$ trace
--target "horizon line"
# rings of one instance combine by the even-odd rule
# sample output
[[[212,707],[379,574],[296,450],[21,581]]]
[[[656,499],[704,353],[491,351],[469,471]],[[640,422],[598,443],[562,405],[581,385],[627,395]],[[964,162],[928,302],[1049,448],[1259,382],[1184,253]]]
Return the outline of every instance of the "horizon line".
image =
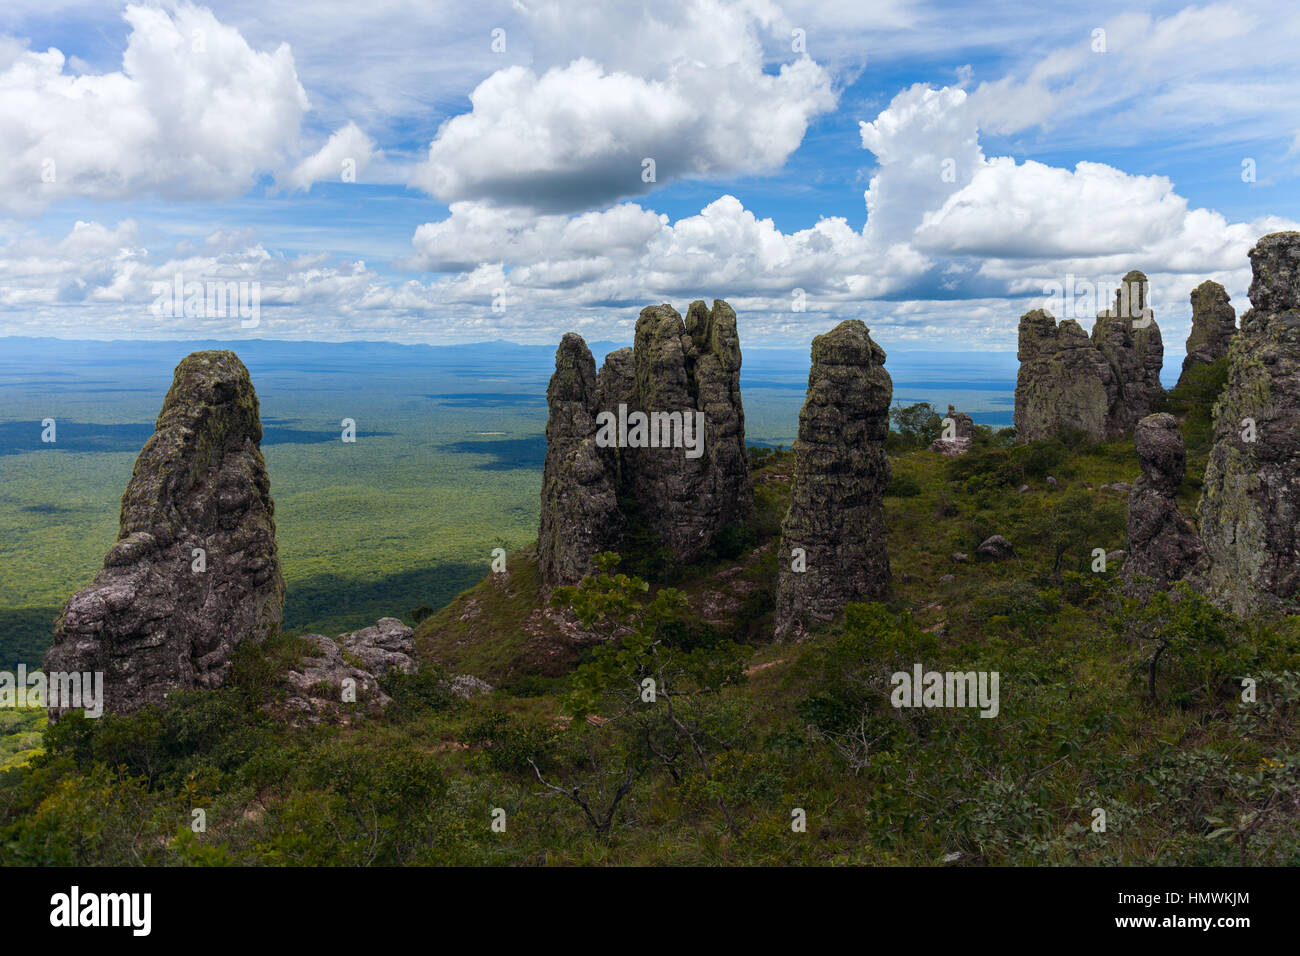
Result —
[[[403,342],[386,339],[347,339],[335,340],[252,337],[239,339],[205,337],[189,339],[155,338],[124,338],[66,337],[43,335],[0,334],[0,341],[19,340],[30,342],[51,342],[101,344],[121,344],[136,343],[188,345],[208,343],[230,344],[255,342],[291,345],[381,345],[408,348],[464,348],[468,347],[509,345],[521,348],[554,348],[548,343],[531,343],[505,339],[488,339],[465,342],[432,343],[422,342]],[[1015,348],[975,350],[967,349],[937,350],[919,345],[915,348],[893,347],[889,353],[966,354],[1015,355]],[[754,345],[742,349],[742,354],[753,351],[796,351],[810,348],[811,340],[805,345]],[[596,339],[588,341],[588,345],[619,344],[611,339]]]

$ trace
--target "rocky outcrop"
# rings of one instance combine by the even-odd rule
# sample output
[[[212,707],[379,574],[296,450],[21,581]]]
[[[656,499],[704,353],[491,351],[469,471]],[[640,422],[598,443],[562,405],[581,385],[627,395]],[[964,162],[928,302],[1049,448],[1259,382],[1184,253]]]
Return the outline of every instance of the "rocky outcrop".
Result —
[[[393,701],[384,688],[394,690],[392,680],[396,674],[415,674],[419,668],[414,632],[396,618],[382,618],[375,625],[331,638],[316,634],[304,635],[301,639],[308,642],[306,651],[284,676],[286,693],[283,701],[267,708],[297,726],[328,723],[346,725],[358,717],[379,716]],[[446,695],[467,699],[493,691],[493,686],[473,674],[444,675],[437,683],[438,690]]]
[[[975,428],[973,420],[969,414],[956,412],[954,406],[949,404],[944,433],[930,444],[928,450],[949,457],[957,457],[969,451],[975,435]],[[948,420],[952,422],[951,429],[947,424]],[[943,437],[948,434],[952,437]]]
[[[371,715],[381,712],[391,701],[380,683],[394,673],[412,674],[418,669],[414,632],[396,618],[382,618],[375,625],[331,638],[316,634],[304,635],[302,639],[309,642],[309,649],[285,677],[287,692],[282,709],[289,720],[298,725],[328,722],[346,723],[357,713]]]
[[[649,413],[702,412],[705,434],[702,456],[693,457],[676,448],[633,447],[622,450],[624,482],[640,512],[640,519],[679,561],[692,561],[708,548],[717,532],[746,515],[752,500],[740,388],[741,357],[735,314],[725,302],[716,299],[711,312],[702,300],[691,303],[685,320],[668,305],[645,308],[637,320],[634,345],[635,399],[630,407]]]
[[[275,541],[274,509],[260,443],[262,435],[258,401],[247,370],[232,351],[200,351],[187,356],[178,366],[152,435],[143,447],[122,500],[119,537],[92,583],[69,598],[55,623],[54,641],[43,662],[47,672],[104,672],[104,710],[129,713],[147,704],[162,704],[170,690],[220,687],[229,672],[231,652],[243,641],[259,639],[281,622],[284,590]]]
[[[417,670],[415,641],[412,630],[396,618],[382,618],[375,625],[338,636],[338,641],[344,651],[358,661],[364,669],[379,678],[383,678],[394,672],[413,673]]]
[[[621,404],[633,409],[637,405],[634,350],[629,347],[616,350],[607,354],[596,377],[595,408],[599,410],[617,410]],[[615,449],[611,449],[606,458],[607,466],[614,482],[616,493],[626,495],[627,487],[624,478],[623,456]],[[620,515],[619,521],[621,528],[623,520]]]
[[[1249,292],[1253,307],[1241,316],[1241,327],[1229,349],[1227,382],[1214,409],[1214,439],[1198,508],[1201,536],[1211,562],[1207,586],[1215,599],[1238,614],[1248,614],[1296,598],[1300,582],[1300,232],[1282,232],[1262,237],[1250,252],[1254,277]]]
[[[283,704],[284,715],[293,725],[312,725],[327,722],[347,723],[353,713],[376,715],[391,703],[391,699],[382,689],[375,675],[349,662],[337,641],[321,635],[309,634],[302,637],[309,642],[309,648],[297,665],[289,669],[285,676],[286,694]]]
[[[1009,559],[1015,556],[1014,546],[1002,535],[996,534],[988,537],[978,546],[976,552],[979,557],[986,560],[1000,561]]]
[[[1159,413],[1142,418],[1135,430],[1135,442],[1142,473],[1130,491],[1128,518],[1128,546],[1122,572],[1125,590],[1133,596],[1164,588],[1193,572],[1204,553],[1204,548],[1191,522],[1179,512],[1176,498],[1185,473],[1185,447],[1176,419],[1171,414]]]
[[[1164,348],[1161,333],[1146,299],[1148,277],[1136,270],[1125,274],[1114,307],[1098,315],[1091,337],[1093,344],[1106,359],[1113,373],[1112,381],[1116,387],[1116,393],[1107,392],[1111,400],[1108,411],[1107,434],[1112,436],[1133,429],[1142,418],[1151,413],[1165,395],[1159,378],[1163,363]]]
[[[1111,407],[1119,391],[1109,364],[1093,346],[1085,331],[1072,319],[1063,320],[1059,326],[1049,312],[1039,309],[1025,314],[1020,320],[1018,336],[1018,357],[1020,364],[1015,392],[1013,421],[1018,440],[1022,442],[1050,438],[1064,427],[1074,427],[1100,439],[1107,434]]]
[[[1016,385],[1014,421],[1019,442],[1049,438],[1066,428],[1080,429],[1097,441],[1122,434],[1151,412],[1165,394],[1158,378],[1163,364],[1163,342],[1146,297],[1146,277],[1138,271],[1126,273],[1114,307],[1098,315],[1091,337],[1071,318],[1058,323],[1049,312],[1039,309],[1022,315],[1019,327],[1018,356],[1021,363]]]
[[[752,502],[739,380],[741,360],[735,312],[726,303],[716,299],[711,310],[701,301],[692,302],[685,319],[668,305],[644,308],[636,324],[634,347],[611,352],[598,373],[582,338],[571,333],[563,337],[548,395],[550,414],[538,554],[544,588],[575,582],[590,570],[593,553],[618,549],[621,535],[631,523],[682,561],[698,559],[722,529],[745,516]],[[636,416],[645,416],[651,425],[637,432]]]
[[[1186,344],[1186,354],[1178,383],[1181,387],[1192,369],[1211,364],[1227,356],[1233,338],[1236,334],[1236,316],[1226,291],[1219,283],[1207,280],[1191,291],[1192,325]]]
[[[885,449],[893,381],[884,369],[885,353],[870,337],[867,327],[859,320],[848,320],[813,340],[807,397],[800,414],[790,505],[782,525],[775,621],[777,639],[797,638],[813,623],[832,619],[847,603],[880,597],[887,591],[890,577],[882,496],[892,476]]]
[[[597,375],[593,356],[580,336],[572,333],[564,335],[556,355],[556,369],[547,388],[549,415],[546,431],[547,449],[544,463],[538,547],[538,569],[545,587],[576,582],[591,569],[591,556],[614,546],[624,526],[616,498],[618,478],[616,451],[599,447],[596,442]]]
[[[972,418],[969,414],[962,412],[957,412],[951,403],[948,407],[948,417],[953,420],[955,437],[959,439],[973,439],[975,435],[975,426]]]
[[[453,676],[447,683],[447,690],[452,694],[462,699],[468,699],[482,694],[489,693],[494,689],[491,684],[473,675],[462,674]]]

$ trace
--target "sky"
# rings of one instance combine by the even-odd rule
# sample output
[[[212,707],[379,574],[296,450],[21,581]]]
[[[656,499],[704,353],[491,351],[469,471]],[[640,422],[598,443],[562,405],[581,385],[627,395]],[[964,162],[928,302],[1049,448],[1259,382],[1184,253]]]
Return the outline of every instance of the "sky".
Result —
[[[800,346],[845,318],[862,318],[887,351],[1014,351],[1018,316],[1040,305],[1089,327],[1127,270],[1144,270],[1169,364],[1180,361],[1190,320],[1189,291],[1206,278],[1224,283],[1239,314],[1248,307],[1249,249],[1262,234],[1300,226],[1300,7],[1283,3],[957,3],[904,0],[628,0],[498,0],[155,3],[7,0],[0,8],[0,334],[76,338],[381,340],[438,344],[500,340],[541,345],[575,330],[590,340],[627,341],[642,306],[725,298],[739,314],[742,346]],[[231,297],[224,309],[208,287]]]

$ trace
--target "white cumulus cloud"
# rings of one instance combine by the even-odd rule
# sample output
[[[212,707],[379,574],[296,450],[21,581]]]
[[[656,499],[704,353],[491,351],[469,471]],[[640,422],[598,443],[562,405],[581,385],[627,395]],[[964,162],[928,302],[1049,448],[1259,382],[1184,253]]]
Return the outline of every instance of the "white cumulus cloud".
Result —
[[[377,150],[375,142],[354,123],[350,122],[345,126],[334,132],[320,150],[303,160],[278,184],[293,190],[309,190],[314,183],[328,180],[354,182],[358,180],[369,166],[373,159],[382,158],[382,151]]]
[[[569,27],[577,37],[599,37],[608,54],[584,55],[540,69],[519,65],[505,67],[484,80],[470,93],[471,110],[444,122],[431,143],[426,160],[413,171],[412,184],[448,202],[471,199],[554,212],[587,209],[651,191],[659,183],[687,177],[729,176],[777,169],[800,144],[811,121],[837,103],[829,74],[807,55],[794,55],[775,72],[767,72],[759,32],[774,14],[759,4],[723,4],[710,0],[658,5],[599,5],[596,10],[576,11]],[[556,25],[556,5],[544,3],[532,18],[539,35],[533,46],[542,63],[575,46],[573,39],[545,43],[546,36],[567,36]]]
[[[128,6],[123,15],[132,28],[120,71],[101,74],[68,73],[65,55],[57,49],[19,52],[0,74],[0,137],[6,156],[0,167],[0,201],[15,210],[32,211],[54,200],[72,196],[110,200],[154,193],[169,198],[220,198],[247,191],[261,172],[277,166],[294,148],[308,99],[296,76],[292,54],[285,44],[270,53],[254,51],[237,31],[220,23],[209,10],[182,3],[173,12],[137,5]]]

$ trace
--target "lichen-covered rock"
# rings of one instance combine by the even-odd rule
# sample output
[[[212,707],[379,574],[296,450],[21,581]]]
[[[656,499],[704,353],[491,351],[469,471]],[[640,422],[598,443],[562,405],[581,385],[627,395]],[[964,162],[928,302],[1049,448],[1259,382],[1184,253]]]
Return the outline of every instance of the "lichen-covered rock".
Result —
[[[450,693],[463,699],[469,699],[475,696],[491,692],[493,688],[491,684],[473,675],[462,674],[453,676],[448,682],[447,687]]]
[[[1090,338],[1072,318],[1058,323],[1048,312],[1040,309],[1025,314],[1020,320],[1018,354],[1021,363],[1017,378],[1014,419],[1019,442],[1049,438],[1066,428],[1076,428],[1099,440],[1124,433],[1152,410],[1165,394],[1158,378],[1164,361],[1161,333],[1146,299],[1146,276],[1135,270],[1125,276],[1114,307],[1099,314]]]
[[[1219,283],[1207,280],[1195,288],[1190,295],[1192,310],[1192,325],[1186,344],[1186,353],[1178,384],[1182,385],[1192,369],[1213,363],[1227,356],[1233,338],[1236,334],[1236,315],[1226,291]]]
[[[581,336],[571,333],[564,335],[556,355],[556,368],[547,390],[549,416],[546,430],[547,448],[543,472],[538,549],[538,570],[545,589],[576,582],[591,570],[592,555],[614,547],[624,526],[616,498],[617,468],[614,450],[597,447],[595,435],[597,376],[594,359]]]
[[[1017,439],[1022,442],[1050,438],[1065,426],[1078,428],[1097,438],[1106,436],[1110,408],[1118,393],[1118,387],[1109,364],[1091,342],[1086,332],[1072,319],[1063,320],[1059,326],[1049,312],[1039,309],[1021,316],[1018,335],[1018,357],[1021,364],[1018,371],[1013,418]]]
[[[170,690],[220,687],[229,672],[231,654],[242,641],[259,639],[281,622],[284,592],[275,539],[274,509],[260,443],[262,435],[258,401],[245,366],[231,351],[200,351],[181,360],[151,436],[138,456],[121,504],[119,537],[92,583],[69,598],[55,624],[53,645],[45,656],[45,671],[103,671],[106,712],[131,712],[146,704],[162,704]]]
[[[976,552],[979,557],[986,560],[1005,560],[1015,556],[1014,546],[1003,536],[996,534],[985,539],[978,547]]]
[[[597,375],[594,405],[595,409],[616,411],[621,404],[633,408],[637,406],[634,350],[629,347],[609,352]],[[624,475],[624,460],[619,449],[610,449],[607,455],[611,476],[618,494],[626,495],[628,491]]]
[[[631,520],[683,562],[697,559],[721,530],[748,514],[752,501],[739,380],[741,361],[735,312],[722,300],[715,300],[711,310],[701,301],[692,302],[685,320],[668,305],[646,307],[637,320],[634,347],[609,352],[599,373],[580,336],[566,334],[557,353],[557,369],[547,393],[550,406],[538,554],[544,588],[575,582],[591,569],[592,554],[619,548],[622,534]],[[639,413],[675,415],[678,423],[688,422],[698,455],[684,444],[680,427],[673,430],[675,445],[652,447],[597,439],[601,413],[626,420]],[[694,431],[697,415],[704,425],[702,437]]]
[[[1176,418],[1166,413],[1158,413],[1142,418],[1135,430],[1135,442],[1142,472],[1130,491],[1128,518],[1128,546],[1122,574],[1126,592],[1136,595],[1167,587],[1192,573],[1205,551],[1192,523],[1179,512],[1176,499],[1185,471],[1185,449]]]
[[[303,635],[310,649],[284,677],[288,691],[282,709],[293,723],[300,725],[327,722],[348,723],[353,715],[376,715],[392,702],[381,686],[381,681],[396,673],[411,674],[419,669],[413,630],[394,618],[382,618],[374,625],[330,638],[315,634]]]
[[[948,407],[947,420],[952,422],[950,429],[945,422],[945,432],[931,443],[928,450],[949,457],[958,457],[969,451],[975,435],[975,428],[973,420],[969,414],[957,412],[951,403]]]
[[[954,405],[949,404],[948,409],[948,417],[952,419],[954,425],[955,437],[959,439],[973,439],[975,435],[975,426],[972,418],[969,414],[955,411]]]
[[[599,409],[616,409],[620,403],[632,405],[636,400],[636,383],[634,350],[629,347],[608,352],[596,378],[595,406]]]
[[[399,620],[391,617],[380,619],[375,625],[342,635],[338,639],[344,651],[359,661],[362,667],[378,678],[382,678],[395,671],[409,674],[415,672],[417,668],[414,632]]]
[[[703,412],[704,438],[703,454],[692,459],[682,448],[625,448],[621,452],[624,480],[643,522],[679,561],[692,561],[710,546],[716,533],[747,514],[752,501],[740,387],[741,356],[735,313],[725,301],[715,300],[711,311],[702,300],[691,303],[685,320],[668,304],[643,309],[636,324],[634,347],[635,398],[630,408],[647,412]]]
[[[1167,413],[1158,413],[1143,418],[1135,430],[1134,441],[1142,474],[1132,488],[1132,493],[1137,495],[1144,487],[1167,497],[1176,495],[1184,477],[1185,471],[1185,446],[1175,417]]]
[[[882,496],[892,476],[885,446],[893,382],[884,368],[885,353],[870,337],[867,327],[859,320],[848,320],[813,340],[807,397],[800,414],[790,506],[782,524],[775,626],[777,639],[798,638],[812,623],[831,620],[847,603],[883,596],[891,582]]]
[[[1114,435],[1130,430],[1157,405],[1165,394],[1159,378],[1163,363],[1164,348],[1161,333],[1146,299],[1148,277],[1135,269],[1124,276],[1113,307],[1098,316],[1090,339],[1112,368],[1115,393],[1108,392],[1111,402],[1108,410],[1107,435]]]
[[[1241,328],[1229,347],[1228,379],[1214,410],[1214,443],[1207,466],[1198,508],[1201,536],[1211,562],[1206,586],[1217,601],[1242,616],[1296,597],[1300,582],[1300,232],[1283,232],[1264,236],[1250,252],[1254,277],[1249,292],[1253,307],[1241,317]]]
[[[380,713],[392,700],[381,688],[375,675],[348,661],[337,640],[315,634],[302,635],[311,647],[295,667],[290,668],[285,677],[287,692],[282,707],[290,722],[296,725],[313,725],[325,722],[347,723],[353,714],[374,715]]]

